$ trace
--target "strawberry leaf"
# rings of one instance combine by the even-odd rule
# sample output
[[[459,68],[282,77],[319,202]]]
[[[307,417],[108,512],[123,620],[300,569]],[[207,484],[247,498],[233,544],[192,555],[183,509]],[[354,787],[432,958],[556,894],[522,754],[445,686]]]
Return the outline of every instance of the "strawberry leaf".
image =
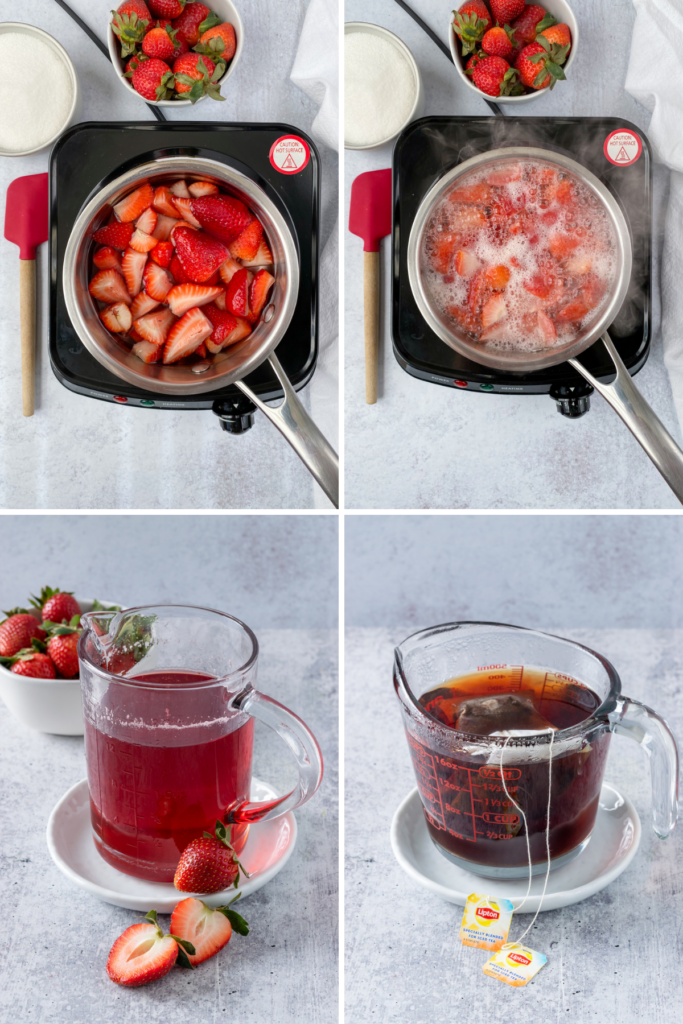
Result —
[[[541,33],[547,28],[558,23],[556,20],[550,13],[546,13],[545,17],[537,24],[536,29],[537,34]]]
[[[244,918],[236,912],[226,907],[224,908],[220,908],[220,912],[229,920],[232,927],[236,932],[244,936],[249,935],[249,928],[248,924]]]
[[[115,605],[107,607],[102,604],[96,599],[94,599],[92,607],[92,611],[112,611],[117,612],[122,610],[121,606]]]
[[[152,910],[145,915],[145,920],[158,926],[157,914],[157,910]]]
[[[31,643],[32,646],[35,651],[41,653],[47,653],[47,645],[43,641],[38,638],[32,638]]]
[[[206,32],[217,25],[221,24],[221,18],[215,12],[211,11],[204,20],[199,24],[198,31],[200,37]]]
[[[178,953],[176,961],[176,966],[186,969],[195,970],[194,966],[189,959],[185,951],[180,944],[178,946]],[[177,938],[176,940],[177,944],[179,941]]]
[[[174,939],[178,945],[191,955],[196,955],[196,950],[193,944],[189,941],[181,938],[170,933],[170,937]]]

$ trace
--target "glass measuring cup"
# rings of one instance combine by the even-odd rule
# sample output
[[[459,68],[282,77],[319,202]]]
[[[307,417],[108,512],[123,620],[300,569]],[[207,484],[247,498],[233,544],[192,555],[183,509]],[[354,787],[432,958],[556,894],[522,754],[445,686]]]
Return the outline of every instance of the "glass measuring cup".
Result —
[[[309,800],[322,781],[322,755],[313,734],[293,712],[255,689],[259,644],[249,627],[228,614],[195,606],[143,606],[121,612],[91,612],[82,616],[83,631],[78,648],[85,728],[85,745],[94,843],[102,857],[119,870],[139,878],[171,882],[181,854],[190,841],[213,829],[217,818],[232,826],[232,842],[238,852],[245,846],[250,823],[277,817]],[[297,787],[285,795],[266,802],[250,803],[254,718],[266,724],[282,738],[295,756],[299,774]]]
[[[579,723],[553,733],[549,833],[552,868],[578,857],[589,841],[594,826],[611,733],[624,734],[639,742],[650,759],[654,832],[665,839],[677,823],[678,755],[675,741],[666,723],[650,708],[622,696],[619,676],[607,659],[579,644],[541,632],[501,624],[460,622],[442,625],[413,634],[396,648],[394,680],[430,838],[441,853],[460,866],[483,876],[507,878],[527,876],[528,866],[525,825],[502,783],[501,772],[510,795],[526,814],[533,873],[545,872],[550,740],[548,731],[510,738],[469,734],[444,725],[420,704],[420,696],[459,676],[480,674],[484,692],[502,692],[495,671],[519,668],[519,684],[522,688],[522,667],[541,669],[542,684],[550,689],[582,684],[594,692],[599,705]]]

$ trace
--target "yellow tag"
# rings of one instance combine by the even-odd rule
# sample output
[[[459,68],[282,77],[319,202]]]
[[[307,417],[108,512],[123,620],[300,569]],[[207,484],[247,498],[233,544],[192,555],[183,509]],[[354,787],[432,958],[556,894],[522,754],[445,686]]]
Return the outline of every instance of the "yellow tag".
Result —
[[[460,934],[460,939],[464,945],[493,951],[499,950],[506,941],[510,927],[513,910],[513,903],[506,899],[491,899],[484,895],[473,893],[468,898],[465,905]]]
[[[518,943],[513,943],[504,944],[483,966],[484,973],[500,980],[512,986],[525,986],[547,962],[547,957],[528,948]]]

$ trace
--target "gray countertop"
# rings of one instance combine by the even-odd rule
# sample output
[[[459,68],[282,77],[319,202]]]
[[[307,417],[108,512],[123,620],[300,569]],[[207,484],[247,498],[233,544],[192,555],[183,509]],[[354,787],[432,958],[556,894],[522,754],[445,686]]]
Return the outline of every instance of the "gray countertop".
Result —
[[[105,974],[106,955],[118,934],[143,916],[102,902],[72,885],[54,866],[45,843],[45,825],[52,808],[65,791],[86,775],[82,739],[39,734],[22,727],[0,703],[0,779],[0,834],[2,838],[0,900],[5,954],[0,965],[0,1020],[17,1022],[44,1021],[53,1024],[108,1024],[115,1019],[127,1024],[240,1020],[264,1024],[291,1024],[304,1020],[329,1024],[338,1020],[337,920],[338,916],[337,633],[329,630],[260,630],[262,650],[259,678],[262,688],[298,713],[316,733],[325,761],[325,778],[316,796],[295,814],[299,827],[297,847],[287,866],[266,886],[243,901],[243,913],[252,928],[248,937],[234,936],[227,948],[192,973],[176,970],[157,983],[133,990],[114,985]],[[257,723],[254,774],[277,785],[287,771],[283,751]],[[167,930],[169,918],[163,915],[159,921]]]
[[[391,350],[389,240],[383,243],[382,351],[380,361],[380,398],[375,406],[364,405],[362,241],[345,230],[345,407],[346,505],[350,508],[471,508],[679,508],[678,503],[623,424],[599,396],[593,397],[591,413],[574,422],[559,416],[548,396],[505,396],[464,393],[413,379],[400,368]],[[646,131],[651,115],[623,91],[635,13],[631,0],[611,0],[608,31],[603,5],[592,0],[571,0],[580,28],[580,42],[570,81],[558,83],[552,93],[524,106],[523,116],[610,115],[626,118]],[[345,20],[377,23],[393,31],[409,46],[421,70],[426,94],[425,115],[488,115],[486,104],[459,81],[451,63],[411,18],[390,0],[345,0]],[[637,385],[669,430],[681,438],[662,355],[657,290],[655,286],[654,337],[649,361],[636,377]],[[369,151],[345,153],[345,208],[347,212],[352,181],[361,172],[391,166],[392,146]],[[446,42],[452,1],[410,0],[411,5]],[[668,187],[668,175],[656,167],[654,202],[660,216]],[[661,247],[658,240],[654,247],[656,262]]]
[[[463,909],[414,886],[393,858],[388,832],[395,809],[415,783],[392,680],[392,650],[407,635],[403,630],[356,628],[346,633],[346,783],[345,787],[346,907],[346,994],[348,1022],[380,1021],[384,1024],[420,1024],[456,1020],[474,1024],[492,1024],[512,1020],[543,1024],[556,1020],[651,1024],[674,1018],[683,1001],[680,928],[683,837],[680,827],[664,843],[656,838],[651,827],[649,771],[644,753],[632,742],[617,736],[612,741],[606,777],[634,802],[644,828],[640,847],[630,867],[606,889],[578,905],[540,914],[527,941],[532,948],[548,955],[548,963],[530,984],[516,991],[482,974],[486,953],[461,946],[458,936]],[[624,693],[652,707],[665,718],[679,739],[683,732],[680,685],[683,678],[683,630],[583,630],[564,633],[606,655],[621,675]],[[525,928],[531,918],[520,915]]]
[[[211,411],[134,410],[79,396],[65,389],[52,373],[47,349],[48,283],[47,245],[40,246],[38,268],[39,305],[35,416],[22,418],[18,286],[18,248],[3,239],[0,248],[0,498],[2,508],[107,509],[332,508],[292,450],[261,413],[256,415],[255,427],[242,437],[225,434]],[[169,120],[245,122],[285,122],[309,133],[319,107],[289,80],[309,0],[236,0],[244,24],[245,46],[239,65],[223,89],[225,103],[205,100],[193,108],[165,111]],[[3,10],[5,18],[35,24],[54,36],[66,48],[76,68],[83,95],[82,121],[153,121],[150,109],[123,89],[107,59],[53,0],[31,0],[30,4]],[[301,392],[302,401],[337,448],[337,405],[330,398],[336,375],[334,359],[328,359],[328,368]],[[319,145],[323,172],[321,243],[326,243],[337,216],[338,172],[337,153]],[[14,177],[47,171],[49,151],[24,158],[0,158],[0,202]],[[104,41],[112,0],[69,0],[71,6]],[[336,302],[327,282],[321,294],[321,302]]]

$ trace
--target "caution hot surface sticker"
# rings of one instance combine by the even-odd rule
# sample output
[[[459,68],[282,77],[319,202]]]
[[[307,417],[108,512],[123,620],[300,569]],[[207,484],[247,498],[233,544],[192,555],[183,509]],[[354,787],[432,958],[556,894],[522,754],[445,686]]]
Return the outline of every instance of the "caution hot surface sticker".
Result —
[[[636,133],[629,130],[617,130],[608,135],[604,144],[604,153],[607,159],[613,164],[626,166],[635,162],[640,156],[642,152],[642,141]]]

